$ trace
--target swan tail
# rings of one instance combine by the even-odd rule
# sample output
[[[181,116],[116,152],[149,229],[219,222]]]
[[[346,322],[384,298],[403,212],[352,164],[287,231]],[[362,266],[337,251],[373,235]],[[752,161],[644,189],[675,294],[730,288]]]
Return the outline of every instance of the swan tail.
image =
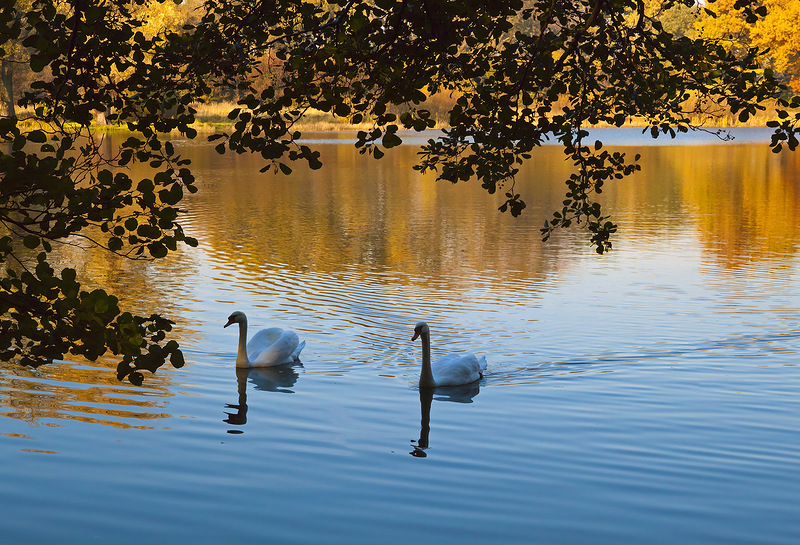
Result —
[[[485,356],[482,356],[478,358],[479,368],[479,372],[482,377],[487,367],[487,361]]]
[[[292,354],[292,358],[295,360],[299,359],[300,354],[306,344],[306,341],[301,341],[303,342],[300,342],[295,350]]]

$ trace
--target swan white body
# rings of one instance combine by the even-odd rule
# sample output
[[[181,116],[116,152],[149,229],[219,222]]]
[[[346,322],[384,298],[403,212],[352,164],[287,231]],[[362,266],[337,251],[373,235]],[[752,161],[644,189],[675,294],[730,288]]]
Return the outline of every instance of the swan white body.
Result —
[[[247,318],[243,312],[237,311],[230,315],[225,327],[237,322],[239,326],[239,339],[236,366],[241,368],[256,367],[267,367],[292,363],[298,360],[300,354],[306,343],[300,341],[298,335],[293,331],[275,327],[260,330],[247,342]]]
[[[472,353],[454,354],[448,354],[431,363],[430,348],[430,331],[428,325],[424,322],[419,322],[415,328],[412,341],[421,336],[423,353],[421,374],[419,383],[420,387],[452,386],[466,384],[479,380],[488,365],[485,356],[479,358]]]

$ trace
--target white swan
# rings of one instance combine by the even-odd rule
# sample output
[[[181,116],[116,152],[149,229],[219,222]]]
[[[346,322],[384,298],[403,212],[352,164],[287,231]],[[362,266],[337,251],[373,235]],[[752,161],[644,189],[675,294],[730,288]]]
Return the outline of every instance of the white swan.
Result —
[[[473,353],[455,354],[448,354],[438,359],[431,365],[430,346],[430,333],[429,326],[424,322],[419,322],[415,327],[412,341],[422,336],[422,349],[423,353],[421,374],[419,382],[419,387],[428,388],[442,386],[452,386],[471,383],[480,379],[487,366],[485,355],[478,359]]]
[[[275,327],[259,330],[247,343],[247,318],[243,312],[237,311],[230,315],[224,328],[234,323],[239,323],[239,336],[238,351],[236,361],[236,367],[244,368],[251,367],[267,367],[291,363],[298,360],[300,354],[306,343],[300,342],[297,334],[293,331]]]

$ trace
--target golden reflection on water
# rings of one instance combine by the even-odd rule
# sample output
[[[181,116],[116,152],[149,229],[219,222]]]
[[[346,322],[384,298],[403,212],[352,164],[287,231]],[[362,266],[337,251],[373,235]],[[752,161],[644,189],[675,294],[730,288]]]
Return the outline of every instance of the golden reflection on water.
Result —
[[[560,247],[544,247],[539,243],[538,222],[535,213],[517,220],[495,212],[499,201],[474,184],[436,183],[433,174],[421,175],[410,168],[417,150],[412,147],[402,148],[378,161],[358,155],[351,146],[322,145],[324,169],[315,171],[299,168],[289,177],[257,174],[262,162],[254,157],[237,157],[237,169],[220,176],[218,170],[197,169],[200,193],[193,195],[188,217],[191,231],[206,244],[205,249],[216,263],[232,265],[257,273],[274,266],[334,273],[353,266],[392,271],[394,281],[404,283],[420,277],[453,277],[453,283],[466,282],[476,272],[504,275],[521,275],[528,279],[541,277],[557,261],[542,255],[562,252]],[[541,206],[549,207],[558,195],[541,195]]]
[[[747,263],[780,259],[797,253],[800,229],[800,155],[793,153],[773,154],[766,145],[732,145],[677,147],[645,147],[634,150],[643,155],[643,171],[627,181],[610,184],[606,195],[611,208],[618,211],[616,217],[621,223],[621,237],[657,236],[676,231],[697,232],[704,261],[723,270],[739,267]]]
[[[114,363],[94,363],[82,365],[74,362],[59,362],[34,369],[21,367],[11,362],[1,362],[0,370],[0,415],[25,421],[32,426],[52,425],[59,419],[64,419],[103,424],[119,428],[151,429],[154,421],[172,416],[160,410],[165,406],[165,400],[173,395],[163,381],[150,381],[143,389],[117,380]]]
[[[290,177],[258,173],[263,161],[253,156],[218,156],[206,145],[185,145],[184,155],[193,161],[200,191],[186,198],[184,228],[202,244],[154,263],[129,261],[90,249],[61,248],[60,264],[76,268],[86,287],[102,286],[119,296],[124,306],[140,313],[159,312],[176,320],[221,302],[208,300],[197,285],[237,283],[261,292],[284,289],[291,292],[291,305],[314,306],[349,322],[352,304],[364,282],[385,282],[387,292],[416,283],[449,302],[459,297],[491,304],[514,297],[522,286],[527,294],[547,289],[548,282],[588,259],[605,259],[613,265],[615,256],[594,257],[581,232],[562,232],[543,245],[538,228],[560,204],[570,167],[557,147],[544,147],[518,177],[516,189],[529,205],[519,219],[497,212],[503,194],[490,196],[476,183],[449,184],[411,170],[418,149],[408,145],[392,151],[380,162],[360,155],[349,145],[321,144],[325,167],[317,172],[298,167]],[[799,155],[786,153],[774,156],[766,145],[720,145],[625,148],[629,154],[642,153],[643,171],[630,179],[608,184],[601,200],[621,227],[614,245],[619,252],[636,251],[641,240],[662,244],[665,255],[685,253],[683,234],[694,236],[702,261],[723,272],[746,263],[774,260],[783,267],[796,252],[800,231]],[[64,418],[125,428],[146,428],[169,415],[163,410],[173,388],[167,373],[148,376],[143,390],[117,382],[114,361],[89,364],[66,362],[31,370],[0,363],[0,415],[23,420],[34,426]],[[182,346],[198,345],[203,336],[188,318],[174,331]],[[369,322],[369,313],[393,298],[372,300],[369,294],[358,300],[364,322]],[[240,402],[242,419],[247,401]]]
[[[800,188],[797,183],[800,170],[800,157],[795,153],[772,154],[766,147],[738,146],[736,152],[723,157],[708,154],[704,161],[690,155],[691,162],[686,168],[691,168],[695,175],[684,177],[683,200],[697,212],[696,223],[706,250],[723,266],[732,267],[746,261],[760,261],[778,256],[796,253],[800,230]]]
[[[477,184],[436,182],[433,174],[422,175],[411,169],[417,149],[411,146],[394,150],[379,162],[359,155],[348,145],[320,145],[326,167],[317,172],[299,168],[289,177],[257,174],[262,162],[255,157],[237,157],[236,169],[221,176],[218,169],[198,169],[201,191],[192,197],[188,220],[194,234],[203,240],[212,259],[219,264],[232,264],[256,273],[273,266],[329,272],[353,266],[392,271],[394,282],[411,282],[420,278],[444,278],[457,285],[470,285],[475,274],[540,282],[589,252],[582,232],[560,232],[552,243],[542,245],[539,228],[560,205],[570,167],[557,147],[539,149],[537,162],[526,166],[518,178],[516,189],[529,205],[519,219],[496,211],[503,195],[489,195]],[[766,145],[724,145],[704,146],[653,146],[623,149],[631,155],[641,152],[643,171],[629,179],[609,183],[600,199],[620,226],[617,248],[645,236],[668,239],[676,233],[697,233],[704,252],[724,269],[746,262],[797,253],[800,202],[798,183],[800,156],[791,153],[773,154]]]

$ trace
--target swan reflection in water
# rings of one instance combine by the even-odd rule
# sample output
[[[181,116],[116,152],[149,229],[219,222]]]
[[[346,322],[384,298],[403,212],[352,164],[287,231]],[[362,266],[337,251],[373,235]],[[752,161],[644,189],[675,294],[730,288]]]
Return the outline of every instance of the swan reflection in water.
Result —
[[[411,440],[413,449],[409,454],[415,457],[427,457],[426,451],[429,446],[430,422],[430,413],[433,400],[454,402],[461,403],[472,403],[473,398],[479,393],[480,389],[478,381],[464,385],[433,388],[419,388],[419,392],[421,415],[421,425],[420,436],[417,441]]]
[[[227,423],[240,426],[247,423],[247,385],[248,381],[253,384],[256,390],[285,393],[295,393],[292,389],[299,377],[298,369],[303,369],[302,363],[297,363],[268,367],[260,367],[248,368],[236,367],[236,372],[238,388],[238,402],[234,404],[225,404],[226,409],[236,409],[236,412],[226,412],[227,417],[223,421]],[[239,430],[228,430],[228,433],[243,433]]]

